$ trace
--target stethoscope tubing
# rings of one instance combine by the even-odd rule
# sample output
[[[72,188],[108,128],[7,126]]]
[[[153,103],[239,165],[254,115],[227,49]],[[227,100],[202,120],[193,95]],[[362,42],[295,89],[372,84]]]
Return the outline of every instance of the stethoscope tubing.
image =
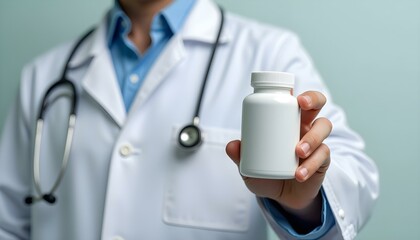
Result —
[[[220,37],[223,29],[224,23],[224,10],[219,6],[220,13],[221,17],[218,32],[215,40],[212,46],[211,55],[210,55],[205,74],[204,75],[198,99],[193,118],[192,123],[183,127],[180,131],[178,135],[178,142],[180,147],[184,149],[190,150],[194,150],[198,148],[201,144],[203,140],[203,136],[201,130],[199,126],[200,120],[200,111],[205,90],[208,81],[208,77],[212,67],[215,54],[220,41]]]
[[[224,23],[224,12],[223,8],[219,7],[221,16],[219,27],[216,39],[212,47],[212,49],[210,57],[207,66],[205,74],[203,79],[201,88],[194,115],[193,122],[194,125],[198,125],[199,121],[200,111],[201,105],[205,90],[209,74],[211,70],[213,63],[214,58],[218,45],[220,41],[220,37],[223,29]]]

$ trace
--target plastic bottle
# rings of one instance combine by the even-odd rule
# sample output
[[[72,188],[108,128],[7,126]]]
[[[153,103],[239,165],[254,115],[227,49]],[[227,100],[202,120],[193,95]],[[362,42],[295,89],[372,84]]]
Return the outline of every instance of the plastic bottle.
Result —
[[[240,171],[242,175],[250,177],[276,179],[289,179],[294,178],[296,169],[298,166],[299,160],[296,154],[295,149],[300,137],[300,110],[296,99],[291,93],[294,86],[294,75],[289,73],[281,72],[253,72],[251,78],[251,84],[254,88],[254,93],[246,97],[243,102],[241,152]]]

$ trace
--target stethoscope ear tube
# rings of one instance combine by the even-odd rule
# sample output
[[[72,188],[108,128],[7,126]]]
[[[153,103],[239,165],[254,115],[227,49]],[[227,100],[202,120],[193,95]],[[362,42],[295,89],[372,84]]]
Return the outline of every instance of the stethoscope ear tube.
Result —
[[[94,28],[85,33],[76,43],[69,55],[66,62],[61,75],[60,80],[51,85],[46,92],[42,100],[42,103],[38,115],[35,135],[35,139],[33,159],[33,174],[36,196],[28,196],[23,200],[28,206],[39,201],[43,200],[53,205],[56,201],[54,194],[58,187],[64,175],[67,166],[74,133],[74,128],[76,121],[76,111],[78,102],[78,98],[75,85],[70,81],[66,77],[69,63],[75,53],[81,44],[94,30]],[[67,86],[71,91],[72,95],[70,96],[71,100],[71,106],[68,124],[68,128],[64,152],[60,172],[50,192],[43,194],[42,191],[40,179],[40,156],[44,118],[48,108],[50,106],[60,97],[68,95],[60,95],[51,102],[47,101],[52,92],[61,86]]]
[[[61,166],[59,174],[54,184],[49,193],[45,194],[42,193],[41,183],[40,178],[40,155],[44,120],[39,118],[37,122],[36,133],[34,150],[33,159],[33,177],[36,193],[37,191],[37,196],[29,196],[24,199],[25,203],[29,205],[38,201],[43,200],[51,204],[56,203],[56,198],[54,194],[58,187],[64,175],[67,168],[74,132],[74,129],[76,121],[76,115],[72,114],[69,117],[68,127],[64,152]]]

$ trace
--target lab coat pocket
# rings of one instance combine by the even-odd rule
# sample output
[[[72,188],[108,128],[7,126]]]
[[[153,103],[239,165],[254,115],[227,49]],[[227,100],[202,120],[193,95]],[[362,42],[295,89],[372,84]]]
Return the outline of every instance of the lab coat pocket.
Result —
[[[250,202],[254,197],[247,189],[239,173],[237,166],[233,163],[225,153],[225,146],[231,140],[238,139],[240,135],[238,131],[222,129],[202,128],[203,138],[203,142],[198,149],[191,151],[181,149],[177,145],[177,140],[179,128],[174,128],[173,135],[173,144],[174,158],[168,176],[164,199],[163,219],[165,223],[179,226],[200,228],[213,230],[232,231],[240,232],[248,230],[250,219]]]

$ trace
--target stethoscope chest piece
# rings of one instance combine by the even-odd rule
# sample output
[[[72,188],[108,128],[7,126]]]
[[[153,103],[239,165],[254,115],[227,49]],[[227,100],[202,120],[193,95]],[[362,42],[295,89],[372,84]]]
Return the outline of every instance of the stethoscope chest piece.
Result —
[[[201,145],[202,141],[202,135],[201,131],[199,127],[193,124],[191,124],[182,128],[179,133],[178,138],[178,142],[181,147],[187,149],[194,149]]]

